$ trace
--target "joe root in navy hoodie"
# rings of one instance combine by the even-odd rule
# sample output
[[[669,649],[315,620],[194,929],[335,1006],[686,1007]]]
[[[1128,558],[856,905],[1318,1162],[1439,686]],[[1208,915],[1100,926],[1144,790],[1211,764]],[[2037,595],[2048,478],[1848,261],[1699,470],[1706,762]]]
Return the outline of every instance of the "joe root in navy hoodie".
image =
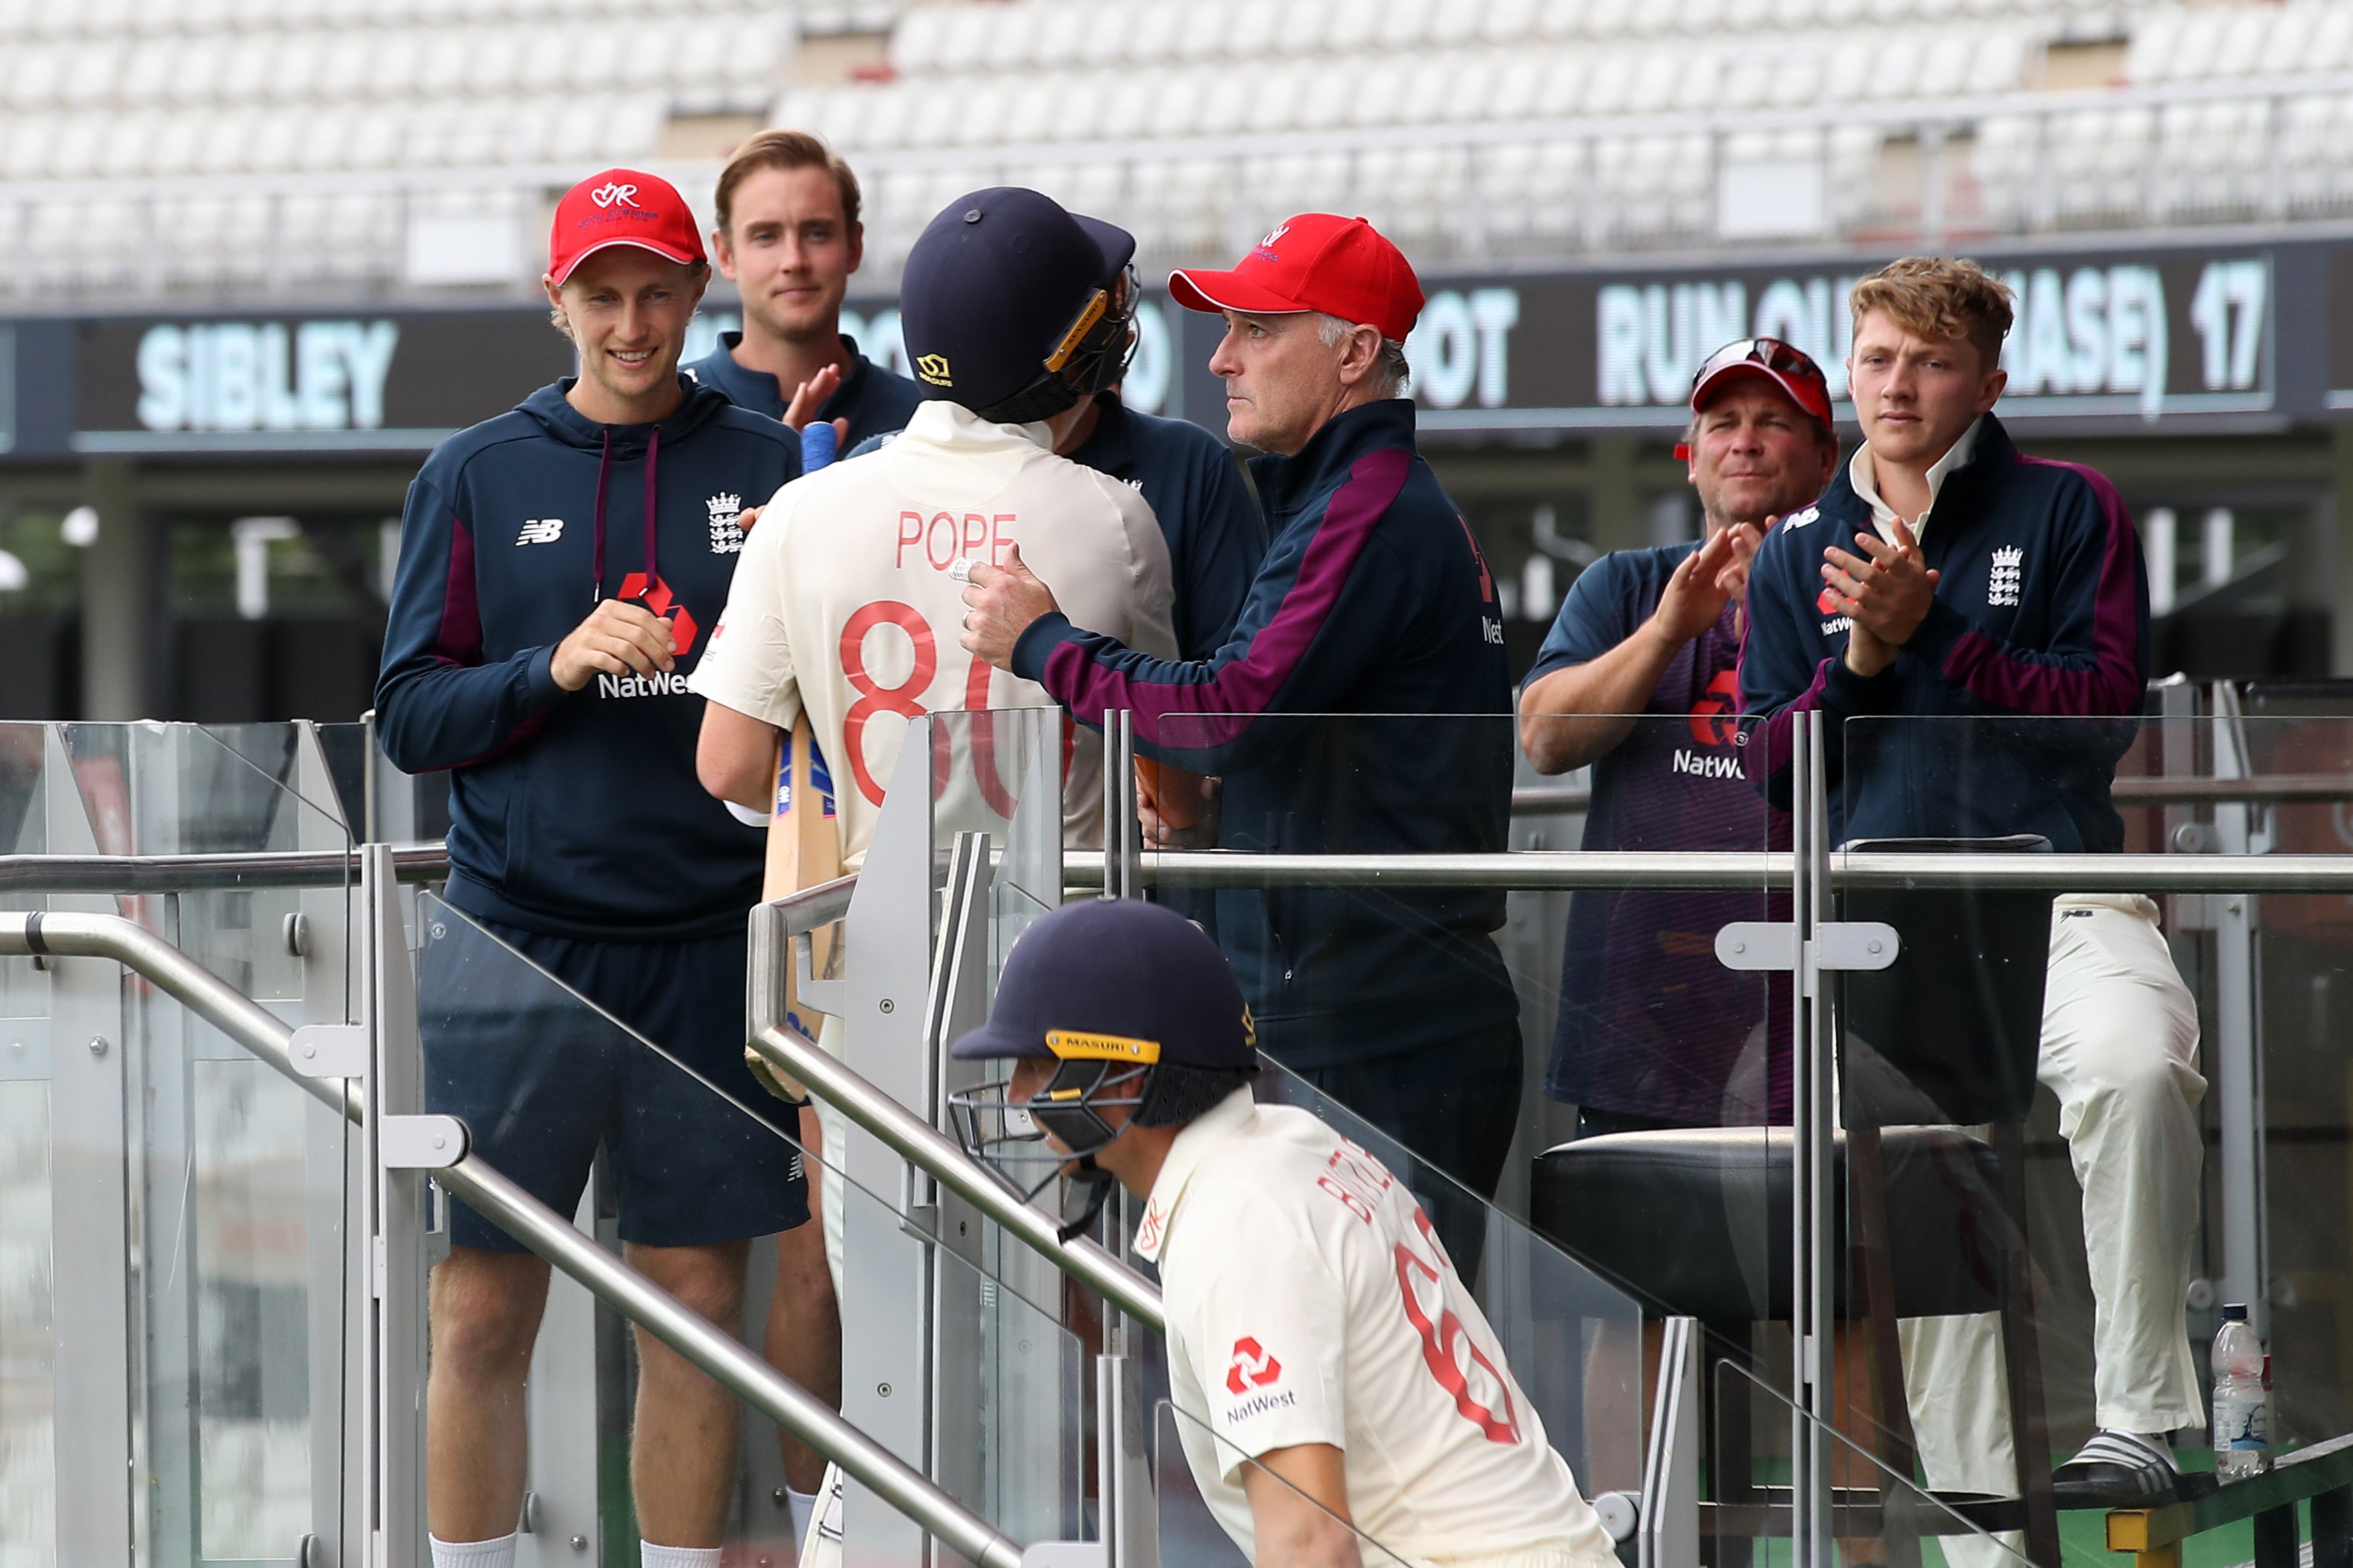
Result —
[[[452,773],[449,904],[530,963],[501,952],[461,921],[432,921],[421,964],[427,1109],[464,1118],[476,1152],[565,1215],[574,1214],[600,1141],[618,1178],[621,1233],[633,1265],[714,1321],[740,1321],[748,1239],[805,1225],[807,1191],[793,1145],[681,1071],[681,1063],[754,1105],[768,1104],[742,1065],[745,914],[759,894],[764,837],[700,789],[692,765],[702,706],[685,681],[720,615],[741,544],[738,510],[797,474],[794,433],[679,375],[680,350],[709,274],[693,216],[671,186],[644,173],[614,169],[580,184],[557,206],[545,287],[557,323],[575,342],[581,372],[438,447],[411,486],[376,702],[386,754],[405,771]],[[479,1216],[459,1211],[450,1257],[432,1272],[427,1500],[436,1561],[511,1565],[528,1453],[522,1390],[545,1296],[549,1266]],[[646,1541],[716,1555],[735,1471],[733,1400],[674,1352],[642,1334],[632,1474]],[[823,1389],[830,1346],[814,1332],[777,1347],[788,1374]],[[629,1039],[532,973],[543,969],[653,1043]],[[808,1311],[807,1282],[779,1279],[784,1312]]]

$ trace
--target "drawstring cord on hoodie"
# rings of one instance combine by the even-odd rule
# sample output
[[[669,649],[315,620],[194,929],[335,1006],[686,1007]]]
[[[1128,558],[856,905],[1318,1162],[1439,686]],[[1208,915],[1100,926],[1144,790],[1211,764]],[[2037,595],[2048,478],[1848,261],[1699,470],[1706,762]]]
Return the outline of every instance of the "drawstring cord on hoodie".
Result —
[[[659,582],[657,556],[657,467],[660,427],[657,425],[650,430],[647,458],[644,499],[644,574],[648,593]],[[610,426],[602,427],[602,446],[594,513],[594,569],[596,580],[592,586],[592,605],[602,602],[604,593],[607,495],[612,458],[612,438]]]

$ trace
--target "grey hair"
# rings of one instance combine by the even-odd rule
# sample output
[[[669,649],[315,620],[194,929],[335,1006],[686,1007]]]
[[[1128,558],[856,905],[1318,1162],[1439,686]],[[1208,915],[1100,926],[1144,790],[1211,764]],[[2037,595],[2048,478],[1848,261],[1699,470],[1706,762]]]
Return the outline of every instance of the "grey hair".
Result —
[[[1403,342],[1384,337],[1373,372],[1373,385],[1377,397],[1391,398],[1404,395],[1411,375]],[[1317,314],[1318,339],[1325,347],[1336,347],[1357,325],[1334,314],[1321,312]]]

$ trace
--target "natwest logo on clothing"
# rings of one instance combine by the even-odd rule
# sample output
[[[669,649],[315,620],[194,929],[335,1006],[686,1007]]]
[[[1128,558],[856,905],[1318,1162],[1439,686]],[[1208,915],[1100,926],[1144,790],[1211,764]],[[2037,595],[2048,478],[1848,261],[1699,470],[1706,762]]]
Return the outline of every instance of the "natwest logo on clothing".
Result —
[[[1279,1381],[1282,1370],[1280,1362],[1267,1352],[1253,1337],[1244,1336],[1235,1341],[1225,1384],[1229,1393],[1238,1396],[1245,1394],[1254,1388],[1263,1388]]]
[[[1727,669],[1717,672],[1689,711],[1688,723],[1694,740],[1702,745],[1719,746],[1735,742],[1738,739],[1736,713],[1738,703],[1737,670]]]
[[[623,601],[638,601],[654,615],[670,621],[676,654],[681,658],[691,650],[699,635],[699,626],[681,602],[677,600],[664,580],[657,576],[649,580],[644,573],[630,573],[624,579],[617,597]]]

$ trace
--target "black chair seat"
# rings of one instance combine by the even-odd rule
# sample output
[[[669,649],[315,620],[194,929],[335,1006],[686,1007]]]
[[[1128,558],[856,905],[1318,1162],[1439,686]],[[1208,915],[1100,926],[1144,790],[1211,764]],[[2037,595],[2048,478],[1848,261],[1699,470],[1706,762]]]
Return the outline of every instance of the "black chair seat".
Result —
[[[1638,1297],[1649,1310],[1718,1322],[1787,1320],[1790,1314],[1792,1176],[1789,1130],[1757,1127],[1679,1130],[1601,1135],[1560,1145],[1537,1157],[1531,1215],[1535,1228],[1574,1257]],[[1983,1234],[2000,1213],[1998,1163],[1989,1144],[1954,1127],[1890,1127],[1883,1134],[1896,1317],[1985,1312],[1999,1309],[2003,1272],[1999,1238]],[[1845,1137],[1836,1138],[1831,1210],[1839,1257],[1849,1257]],[[1843,1276],[1836,1281],[1836,1311],[1841,1318],[1861,1317],[1860,1291]]]

